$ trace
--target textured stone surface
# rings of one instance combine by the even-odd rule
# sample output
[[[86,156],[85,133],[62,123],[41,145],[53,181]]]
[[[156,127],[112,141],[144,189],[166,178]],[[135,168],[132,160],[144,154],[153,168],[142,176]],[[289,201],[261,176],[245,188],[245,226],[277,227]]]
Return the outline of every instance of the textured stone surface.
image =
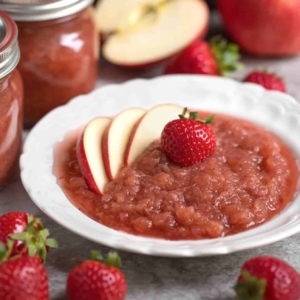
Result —
[[[131,300],[226,300],[232,299],[232,287],[237,276],[238,269],[246,259],[254,255],[265,254],[275,255],[285,259],[300,271],[300,259],[298,253],[298,249],[300,242],[300,234],[266,247],[246,251],[231,255],[217,257],[182,259],[149,257],[130,253],[121,253],[124,263],[124,270],[128,284],[128,294],[126,299]],[[59,249],[52,252],[47,262],[47,267],[49,272],[51,284],[51,300],[62,300],[67,299],[65,292],[65,282],[68,271],[76,264],[71,258],[84,259],[91,249],[98,249],[106,253],[109,249],[86,240],[66,230],[43,214],[31,201],[23,187],[17,174],[13,183],[0,193],[0,213],[16,210],[28,211],[42,218],[46,226],[50,228],[52,234],[61,244]],[[246,57],[244,61],[247,68],[234,76],[241,79],[247,71],[257,67],[262,68],[266,67],[270,70],[277,72],[286,79],[289,93],[300,102],[300,57],[280,59],[261,59]],[[101,86],[106,84],[122,82],[128,79],[140,77],[148,78],[161,74],[161,68],[154,69],[143,72],[121,70],[105,63],[101,65],[101,74],[98,85]]]

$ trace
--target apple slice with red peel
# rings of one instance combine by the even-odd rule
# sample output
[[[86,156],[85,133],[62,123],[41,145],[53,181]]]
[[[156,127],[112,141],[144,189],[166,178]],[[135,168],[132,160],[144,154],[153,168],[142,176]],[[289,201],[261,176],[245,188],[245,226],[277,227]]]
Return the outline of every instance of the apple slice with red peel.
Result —
[[[135,125],[142,117],[146,112],[146,111],[140,108],[129,108],[116,115],[105,132],[103,136],[102,145],[102,153],[103,161],[105,168],[106,174],[109,180],[113,180],[117,174],[124,162],[124,156],[130,135]]]
[[[177,105],[171,104],[163,104],[155,107],[148,111],[135,126],[129,138],[124,157],[124,164],[129,165],[133,163],[149,146],[152,142],[160,138],[163,129],[167,123],[177,118],[183,111],[183,107]]]
[[[205,36],[208,27],[209,17],[209,10],[207,4],[201,0],[176,0],[166,1],[161,5],[156,5],[159,1],[147,1],[137,0],[133,1],[117,0],[102,0],[96,9],[95,14],[98,25],[102,32],[113,32],[105,40],[102,50],[103,56],[111,63],[124,67],[139,68],[154,64],[169,58],[182,50],[197,39]],[[143,14],[148,10],[146,4],[150,4],[152,8],[152,13],[147,15]]]
[[[92,120],[87,124],[82,133],[79,137],[77,141],[77,149],[76,147],[78,163],[83,176],[90,190],[99,195],[102,195],[105,186],[109,180],[106,174],[104,165],[102,157],[102,138],[105,131],[108,127],[111,122],[111,118],[99,117]]]

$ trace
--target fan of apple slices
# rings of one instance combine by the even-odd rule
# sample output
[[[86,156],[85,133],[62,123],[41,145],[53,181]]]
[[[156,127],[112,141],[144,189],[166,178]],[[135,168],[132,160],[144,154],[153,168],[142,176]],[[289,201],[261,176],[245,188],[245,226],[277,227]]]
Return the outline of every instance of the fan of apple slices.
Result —
[[[96,7],[95,12],[95,16],[98,28],[104,38],[104,44],[102,50],[103,56],[109,61],[117,65],[131,67],[135,68],[142,67],[164,60],[174,55],[179,52],[197,39],[205,36],[208,27],[209,17],[209,10],[207,4],[202,0],[102,0]]]
[[[154,107],[148,111],[138,108],[130,108],[123,111],[113,118],[99,117],[92,120],[87,124],[77,141],[77,157],[80,169],[90,190],[97,194],[102,195],[105,187],[107,183],[115,178],[121,167],[132,164],[149,146],[154,141],[160,138],[162,130],[168,122],[177,118],[182,113],[183,107],[172,104],[164,104]]]

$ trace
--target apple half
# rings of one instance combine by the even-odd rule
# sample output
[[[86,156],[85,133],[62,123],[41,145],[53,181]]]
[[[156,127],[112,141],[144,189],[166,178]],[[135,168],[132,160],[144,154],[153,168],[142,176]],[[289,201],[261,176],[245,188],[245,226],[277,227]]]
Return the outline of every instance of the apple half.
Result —
[[[92,120],[87,124],[82,133],[78,138],[76,151],[77,153],[77,157],[80,169],[89,189],[98,195],[102,195],[104,190],[105,186],[109,180],[106,174],[104,163],[102,157],[102,138],[104,133],[111,122],[111,118],[99,117]]]
[[[178,53],[198,38],[203,38],[207,32],[209,20],[209,9],[207,4],[202,0],[172,0],[166,1],[162,4],[162,0],[101,0],[94,11],[98,29],[105,35],[109,34],[105,40],[102,49],[103,56],[110,62],[116,65],[125,67],[140,68],[160,62]]]
[[[104,133],[102,140],[102,154],[106,175],[109,180],[113,180],[116,176],[121,167],[124,165],[124,157],[128,142],[132,131],[137,122],[139,121],[146,112],[144,109],[138,108],[129,108],[116,115]]]
[[[146,113],[134,127],[129,138],[124,157],[124,165],[129,165],[133,163],[149,146],[152,142],[160,138],[162,132],[166,124],[174,119],[178,119],[178,116],[183,112],[183,107],[177,105],[171,104],[163,104],[154,107]]]

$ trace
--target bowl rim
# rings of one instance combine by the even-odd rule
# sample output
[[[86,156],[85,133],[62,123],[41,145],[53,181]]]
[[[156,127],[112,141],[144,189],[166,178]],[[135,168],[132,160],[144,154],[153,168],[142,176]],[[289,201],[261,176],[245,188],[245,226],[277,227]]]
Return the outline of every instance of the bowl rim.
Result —
[[[210,76],[188,75],[165,75],[149,79],[135,79],[119,84],[112,84],[98,88],[88,94],[76,97],[68,103],[53,110],[42,119],[36,125],[29,133],[25,141],[20,159],[21,179],[23,185],[31,199],[42,211],[56,222],[73,232],[97,243],[121,250],[157,256],[182,257],[206,256],[226,254],[270,244],[300,232],[300,207],[295,214],[296,204],[300,204],[300,195],[296,196],[294,201],[277,216],[264,224],[244,232],[221,238],[192,241],[186,240],[172,241],[136,236],[114,230],[102,225],[91,219],[74,207],[55,183],[55,175],[51,175],[53,156],[46,147],[60,141],[65,133],[82,125],[76,118],[87,121],[80,114],[89,115],[99,99],[104,99],[100,104],[115,114],[123,108],[112,106],[110,102],[126,95],[131,95],[134,100],[125,102],[125,107],[139,101],[137,96],[144,96],[149,101],[142,108],[152,108],[156,93],[153,89],[160,89],[161,94],[170,93],[171,88],[181,94],[180,87],[189,93],[190,98],[201,91],[211,102],[201,103],[200,111],[204,105],[208,105],[231,110],[223,113],[240,117],[240,111],[251,122],[255,116],[251,110],[256,109],[260,117],[259,121],[263,122],[264,117],[259,111],[258,107],[262,107],[267,114],[265,123],[279,116],[280,120],[284,120],[284,130],[277,125],[273,125],[267,128],[282,137],[286,135],[285,140],[296,154],[297,158],[300,159],[300,140],[298,144],[292,140],[295,136],[295,131],[300,130],[300,106],[296,99],[286,94],[274,91],[268,91],[258,85],[250,83],[241,83],[233,79]],[[57,204],[49,203],[49,199],[57,197],[62,202]],[[35,184],[34,179],[39,183],[42,178],[45,182],[41,189]],[[66,120],[62,126],[62,130],[57,120]],[[220,95],[223,95],[224,103],[220,103]],[[293,122],[297,122],[294,129],[289,122]],[[90,106],[84,106],[88,99]],[[53,140],[51,144],[47,143],[49,138]],[[36,162],[38,156],[40,162]],[[79,112],[76,116],[74,121],[74,115]],[[63,215],[61,209],[65,210]]]

